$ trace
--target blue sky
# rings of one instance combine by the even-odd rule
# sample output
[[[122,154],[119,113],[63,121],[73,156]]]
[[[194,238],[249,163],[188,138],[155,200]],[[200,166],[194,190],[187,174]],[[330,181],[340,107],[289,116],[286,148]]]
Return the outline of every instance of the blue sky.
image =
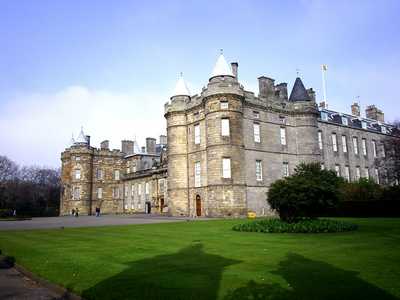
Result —
[[[292,86],[298,68],[306,86],[316,89],[318,101],[322,98],[320,64],[328,64],[327,91],[330,107],[347,113],[352,102],[358,95],[362,106],[375,104],[384,110],[387,121],[400,118],[400,113],[396,91],[399,85],[400,55],[399,19],[400,1],[136,1],[45,1],[1,0],[0,5],[0,153],[20,163],[59,166],[59,154],[66,146],[73,131],[77,135],[81,124],[97,146],[102,139],[110,139],[112,148],[120,148],[120,139],[132,139],[135,135],[142,144],[146,136],[156,136],[165,133],[165,122],[163,118],[163,104],[168,100],[179,73],[184,72],[185,78],[190,84],[193,93],[197,93],[206,83],[221,47],[227,60],[239,62],[239,79],[247,89],[257,92],[257,76],[265,75]]]

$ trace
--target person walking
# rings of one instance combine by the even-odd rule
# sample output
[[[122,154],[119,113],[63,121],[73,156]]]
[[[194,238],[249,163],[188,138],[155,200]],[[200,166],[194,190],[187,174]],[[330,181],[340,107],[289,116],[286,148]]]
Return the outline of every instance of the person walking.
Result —
[[[75,217],[78,217],[79,215],[79,211],[77,207],[75,210]]]
[[[95,210],[96,213],[96,217],[99,217],[100,215],[100,208],[98,207],[97,206]]]

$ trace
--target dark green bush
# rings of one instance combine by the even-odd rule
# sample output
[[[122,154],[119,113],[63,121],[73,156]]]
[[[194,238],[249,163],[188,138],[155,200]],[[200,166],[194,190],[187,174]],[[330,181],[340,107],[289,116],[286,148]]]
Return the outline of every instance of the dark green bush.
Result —
[[[341,177],[336,176],[335,172],[328,170],[321,170],[319,163],[308,163],[310,164],[301,163],[295,170],[295,174],[280,180],[275,181],[271,186],[268,195],[268,201],[272,209],[276,210],[282,220],[290,223],[299,221],[303,218],[314,218],[318,216],[323,212],[329,209],[336,207],[342,198],[340,188],[344,181]]]
[[[271,218],[267,218],[244,223],[235,225],[232,229],[236,231],[258,232],[267,233],[323,233],[342,232],[355,230],[357,229],[357,225],[350,223],[341,221],[326,219],[304,219],[294,223],[288,223],[279,219]]]
[[[343,201],[376,201],[381,200],[382,196],[383,188],[378,184],[375,181],[364,178],[362,178],[357,181],[353,182],[346,182],[343,186]]]
[[[400,201],[400,185],[396,185],[392,186],[388,186],[384,188],[382,193],[381,200],[386,201],[393,201],[395,200]]]

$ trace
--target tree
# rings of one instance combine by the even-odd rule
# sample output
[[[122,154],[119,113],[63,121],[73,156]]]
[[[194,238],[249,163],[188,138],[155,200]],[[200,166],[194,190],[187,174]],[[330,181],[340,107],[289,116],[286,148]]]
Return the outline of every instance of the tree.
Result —
[[[18,174],[18,165],[14,162],[6,157],[7,156],[1,156],[0,154],[0,182],[3,183],[9,180],[12,180],[16,178]]]
[[[382,173],[382,177],[384,177],[385,181],[389,183],[400,182],[400,121],[397,121],[393,124],[394,128],[392,134],[397,137],[387,137],[383,142],[384,149],[385,153],[385,157],[381,158],[382,159],[377,160],[377,164],[381,169],[386,170]]]
[[[294,175],[276,181],[272,184],[268,193],[268,201],[272,209],[276,210],[283,221],[290,222],[295,222],[303,218],[314,218],[326,210],[336,207],[341,199],[341,195],[340,188],[344,182],[342,178],[337,176],[334,171],[326,170],[321,170],[320,163],[303,163],[296,167]]]

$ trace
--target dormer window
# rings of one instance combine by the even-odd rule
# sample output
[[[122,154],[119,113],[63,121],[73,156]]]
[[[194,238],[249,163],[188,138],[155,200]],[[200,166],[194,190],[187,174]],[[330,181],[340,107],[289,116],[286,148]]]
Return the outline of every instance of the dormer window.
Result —
[[[362,120],[361,125],[363,129],[367,129],[367,122],[363,121]]]
[[[229,104],[228,101],[224,100],[225,101],[220,101],[220,109],[227,109],[229,108]]]
[[[260,115],[258,111],[253,111],[253,117],[257,119],[261,118],[260,117]]]
[[[385,134],[387,133],[387,130],[385,126],[381,126],[381,132]]]
[[[328,113],[324,112],[321,112],[321,119],[325,121],[328,121]]]
[[[348,126],[348,119],[345,117],[341,117],[342,124],[346,126]]]

